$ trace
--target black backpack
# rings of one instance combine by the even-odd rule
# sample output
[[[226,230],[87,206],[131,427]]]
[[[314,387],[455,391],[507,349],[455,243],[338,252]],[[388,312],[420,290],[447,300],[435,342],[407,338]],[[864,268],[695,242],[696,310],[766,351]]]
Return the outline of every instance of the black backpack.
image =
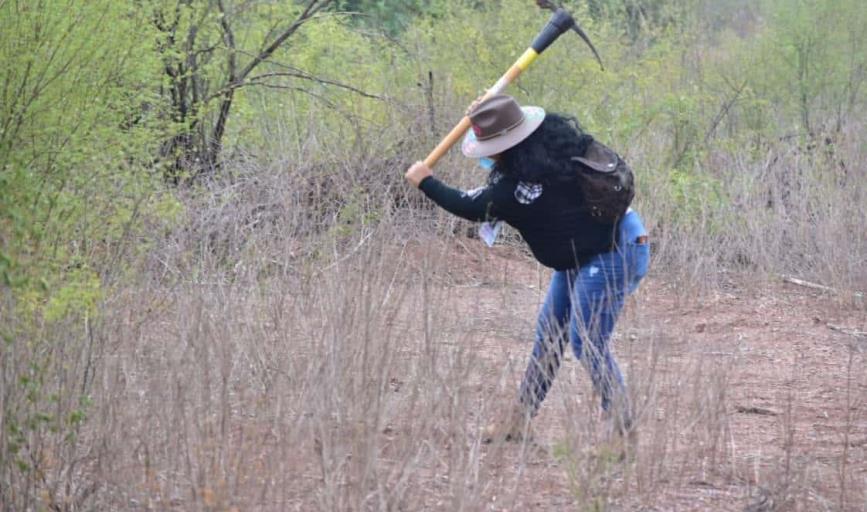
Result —
[[[579,184],[584,208],[592,217],[602,223],[614,223],[625,214],[634,196],[634,178],[632,170],[624,160],[615,152],[603,144],[594,139],[588,146],[584,155],[571,157],[572,161],[576,163]]]

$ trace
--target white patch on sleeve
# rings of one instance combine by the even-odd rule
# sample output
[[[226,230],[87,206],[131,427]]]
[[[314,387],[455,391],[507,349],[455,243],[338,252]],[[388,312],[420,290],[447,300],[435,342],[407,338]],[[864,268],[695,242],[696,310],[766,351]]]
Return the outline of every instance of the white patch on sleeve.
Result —
[[[595,266],[593,266],[589,268],[589,276],[592,277],[596,275],[599,272],[599,268]]]
[[[479,197],[485,189],[487,187],[479,187],[477,188],[462,192],[464,196],[473,199],[473,200]]]
[[[531,183],[520,181],[517,186],[514,193],[515,198],[520,204],[529,205],[542,195],[543,191],[543,187],[541,183]]]

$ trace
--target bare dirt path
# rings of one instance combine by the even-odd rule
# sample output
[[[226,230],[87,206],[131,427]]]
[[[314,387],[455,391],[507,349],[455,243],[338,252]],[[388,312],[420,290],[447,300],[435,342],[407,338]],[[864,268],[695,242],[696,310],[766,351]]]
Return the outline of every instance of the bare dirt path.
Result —
[[[509,495],[488,497],[488,510],[867,510],[867,340],[856,334],[867,330],[863,305],[847,303],[827,293],[776,281],[732,280],[721,290],[692,296],[675,283],[652,275],[629,303],[617,331],[615,346],[642,413],[640,444],[631,462],[620,464],[606,459],[600,426],[593,413],[595,405],[585,373],[574,360],[568,361],[535,424],[539,449],[523,449],[516,445],[483,447],[482,462],[503,479],[502,488],[517,489]],[[480,391],[509,400],[531,347],[533,321],[549,275],[515,251],[500,249],[485,253],[461,246],[455,250],[453,272],[443,277],[448,296],[469,319],[466,324],[484,362],[479,378]]]

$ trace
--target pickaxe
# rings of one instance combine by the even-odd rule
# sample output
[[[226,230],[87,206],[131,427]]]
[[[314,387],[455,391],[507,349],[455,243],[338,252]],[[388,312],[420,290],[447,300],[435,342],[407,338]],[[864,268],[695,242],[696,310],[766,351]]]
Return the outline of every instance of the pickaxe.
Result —
[[[546,0],[535,0],[538,6],[555,11],[547,23],[534,39],[532,43],[501,78],[481,97],[484,99],[499,94],[525,70],[529,67],[531,63],[561,35],[570,29],[575,31],[590,47],[594,55],[602,67],[602,62],[595,48],[585,33],[577,24],[569,12],[562,8],[558,8]],[[464,135],[471,125],[469,117],[465,116],[442,140],[423,162],[432,169],[442,156]]]
[[[600,66],[604,71],[604,66],[600,57],[597,51],[587,35],[575,21],[570,28],[576,32],[584,41],[589,46]],[[551,11],[555,13],[561,8],[557,6],[548,0],[536,0],[536,4],[540,7]]]

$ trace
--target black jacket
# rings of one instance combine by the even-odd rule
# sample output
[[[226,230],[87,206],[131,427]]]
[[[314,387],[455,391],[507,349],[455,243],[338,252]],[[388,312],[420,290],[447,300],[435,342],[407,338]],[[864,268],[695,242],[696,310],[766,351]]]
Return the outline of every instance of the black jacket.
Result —
[[[544,265],[559,270],[573,269],[583,264],[597,254],[610,251],[614,248],[616,225],[598,222],[580,208],[581,197],[577,184],[571,183],[541,186],[541,195],[531,200],[533,193],[527,191],[539,185],[521,183],[512,178],[498,175],[485,187],[469,192],[464,192],[450,187],[433,176],[425,178],[419,187],[430,199],[449,212],[471,221],[502,220],[518,230],[539,262]]]

